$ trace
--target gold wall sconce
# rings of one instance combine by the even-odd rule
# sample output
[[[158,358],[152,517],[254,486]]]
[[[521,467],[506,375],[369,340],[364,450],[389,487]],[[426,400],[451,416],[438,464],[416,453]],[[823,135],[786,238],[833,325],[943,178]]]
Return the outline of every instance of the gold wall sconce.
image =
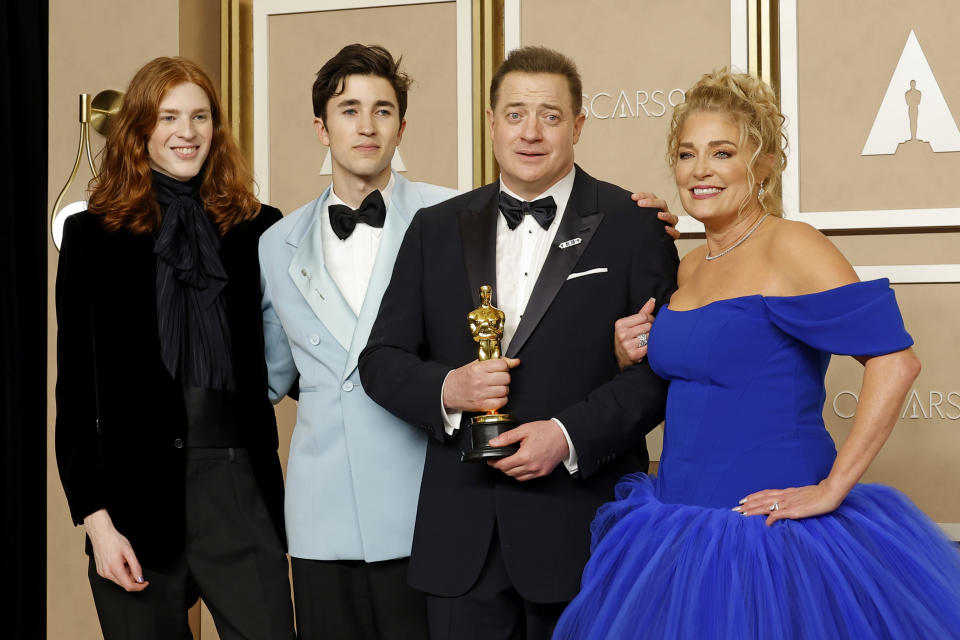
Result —
[[[51,212],[51,235],[56,248],[60,248],[64,221],[70,215],[86,209],[86,200],[69,203],[61,209],[62,200],[76,178],[84,154],[94,179],[98,174],[93,159],[90,143],[90,127],[105,137],[109,133],[114,117],[119,111],[123,101],[123,93],[113,90],[103,90],[91,99],[90,94],[79,94],[80,139],[74,164],[66,183],[59,193]]]

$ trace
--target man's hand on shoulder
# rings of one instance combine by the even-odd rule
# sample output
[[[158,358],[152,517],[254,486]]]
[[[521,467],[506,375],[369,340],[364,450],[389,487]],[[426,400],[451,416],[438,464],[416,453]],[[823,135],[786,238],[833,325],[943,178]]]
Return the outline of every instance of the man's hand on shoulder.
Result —
[[[514,455],[487,463],[489,465],[520,481],[525,481],[548,475],[570,454],[566,438],[558,424],[553,420],[542,420],[522,424],[489,441],[492,446],[504,446],[516,443],[520,443],[520,448]]]
[[[652,193],[646,192],[635,192],[630,197],[636,202],[638,207],[647,207],[659,209],[658,218],[665,223],[665,231],[675,240],[679,239],[680,233],[676,228],[679,218],[670,212],[666,202]]]
[[[517,358],[497,358],[484,361],[475,360],[450,372],[443,386],[443,404],[445,408],[463,411],[489,411],[499,409],[507,403],[510,380],[509,370],[521,363]]]

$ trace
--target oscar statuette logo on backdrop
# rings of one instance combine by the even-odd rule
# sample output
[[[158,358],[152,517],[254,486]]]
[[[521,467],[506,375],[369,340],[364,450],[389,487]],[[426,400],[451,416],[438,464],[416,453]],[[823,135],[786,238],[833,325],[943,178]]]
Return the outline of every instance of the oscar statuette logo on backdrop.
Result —
[[[908,146],[935,152],[960,152],[960,132],[931,68],[921,48],[915,32],[911,30],[862,151],[860,155],[892,155]]]

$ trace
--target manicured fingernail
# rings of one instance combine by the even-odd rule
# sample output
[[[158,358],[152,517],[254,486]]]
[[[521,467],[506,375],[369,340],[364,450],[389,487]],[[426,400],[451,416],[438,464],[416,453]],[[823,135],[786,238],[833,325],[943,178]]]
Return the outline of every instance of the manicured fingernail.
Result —
[[[144,581],[144,577],[143,579],[142,575],[136,578],[136,582],[141,585]]]
[[[737,507],[732,508],[732,511],[740,513],[742,513],[742,507],[739,506]]]
[[[743,498],[737,503],[741,505],[742,505],[746,503],[747,502],[747,498]]]

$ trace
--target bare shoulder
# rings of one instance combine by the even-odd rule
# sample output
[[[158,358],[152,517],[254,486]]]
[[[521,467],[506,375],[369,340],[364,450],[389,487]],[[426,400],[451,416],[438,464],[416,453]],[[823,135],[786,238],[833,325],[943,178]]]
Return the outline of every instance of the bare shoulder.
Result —
[[[827,290],[855,282],[859,279],[854,269],[829,238],[810,225],[802,222],[779,219],[771,227],[768,246],[769,252],[768,259],[784,295],[799,295]]]
[[[696,271],[699,266],[703,264],[707,251],[707,245],[703,244],[689,251],[681,260],[678,268],[677,281],[678,286],[682,286]]]

